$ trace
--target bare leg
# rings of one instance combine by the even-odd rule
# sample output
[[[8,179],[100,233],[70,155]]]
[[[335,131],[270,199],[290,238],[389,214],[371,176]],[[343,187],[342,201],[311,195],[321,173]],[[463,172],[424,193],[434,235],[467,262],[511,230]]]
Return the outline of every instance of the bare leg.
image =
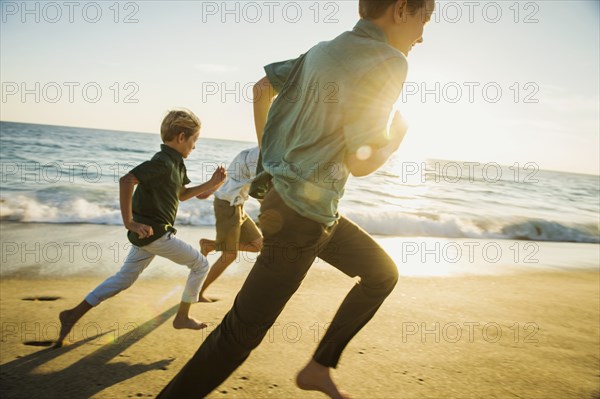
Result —
[[[204,294],[209,285],[213,283],[224,271],[230,264],[234,262],[237,257],[237,252],[223,252],[222,254],[212,267],[210,269],[206,279],[202,288],[199,295],[199,302],[213,302],[208,298],[206,298]]]
[[[74,308],[70,309],[64,311],[59,314],[59,318],[61,326],[59,336],[54,346],[58,348],[63,346],[63,342],[64,340],[71,330],[76,322],[88,312],[92,307],[87,301],[84,300]]]
[[[202,323],[193,318],[189,317],[189,311],[191,304],[186,302],[181,302],[177,313],[173,322],[173,327],[176,329],[185,329],[200,330],[207,327],[206,323]]]
[[[202,255],[207,256],[207,254],[215,250],[216,248],[216,242],[213,240],[205,239],[201,239],[199,242],[200,247]]]
[[[296,378],[296,383],[299,388],[303,390],[317,391],[321,392],[334,399],[351,399],[350,395],[342,390],[338,389],[331,377],[329,368],[318,363],[313,358],[298,374]]]

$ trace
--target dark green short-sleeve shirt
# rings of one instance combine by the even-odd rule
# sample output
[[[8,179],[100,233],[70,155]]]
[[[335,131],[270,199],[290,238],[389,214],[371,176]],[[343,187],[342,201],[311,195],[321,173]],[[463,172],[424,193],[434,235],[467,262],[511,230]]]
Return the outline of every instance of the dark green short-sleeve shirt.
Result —
[[[265,171],[272,176],[272,184],[288,206],[305,217],[327,225],[333,224],[338,217],[338,204],[350,173],[345,163],[346,156],[362,148],[376,150],[388,144],[387,127],[393,106],[400,94],[407,72],[407,61],[403,54],[389,45],[384,32],[372,22],[361,19],[352,31],[343,33],[332,41],[320,43],[297,59],[268,65],[265,70],[275,89],[282,87],[270,110],[261,145],[262,165]],[[257,177],[257,182],[264,178],[263,174]]]
[[[132,205],[133,221],[145,224],[153,227],[154,235],[140,240],[135,232],[128,231],[128,238],[133,245],[140,246],[147,245],[156,240],[169,231],[173,231],[179,203],[179,194],[182,187],[190,183],[186,171],[182,155],[174,149],[163,144],[160,152],[156,153],[150,161],[146,161],[129,172],[140,181],[133,195]]]

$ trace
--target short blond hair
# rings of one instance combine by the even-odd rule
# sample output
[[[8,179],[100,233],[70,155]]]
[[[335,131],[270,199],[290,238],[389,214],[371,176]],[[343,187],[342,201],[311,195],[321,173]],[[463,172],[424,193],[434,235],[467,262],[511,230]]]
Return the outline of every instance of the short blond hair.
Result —
[[[186,138],[193,136],[201,127],[201,123],[198,117],[191,111],[187,109],[176,109],[168,112],[168,113],[164,118],[161,125],[161,137],[164,143],[170,141],[176,138],[180,133],[184,133]]]

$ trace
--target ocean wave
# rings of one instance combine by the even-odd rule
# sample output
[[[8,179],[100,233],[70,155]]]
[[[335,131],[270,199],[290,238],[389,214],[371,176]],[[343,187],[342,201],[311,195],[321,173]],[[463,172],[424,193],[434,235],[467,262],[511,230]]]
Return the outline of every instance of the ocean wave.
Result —
[[[600,226],[593,224],[575,224],[569,225],[555,221],[537,219],[509,218],[498,220],[482,217],[464,216],[450,216],[423,212],[407,213],[390,210],[359,210],[349,208],[344,214],[368,232],[377,235],[461,238],[481,238],[590,243],[600,243]],[[121,215],[117,204],[98,204],[82,198],[76,198],[56,204],[46,204],[24,195],[18,195],[13,197],[0,199],[0,219],[9,221],[65,224],[70,223],[80,223],[118,225],[122,224]],[[179,210],[176,224],[181,225],[204,226],[214,226],[215,222],[212,204],[212,200],[182,202]],[[255,220],[258,214],[258,203],[248,202],[246,211]]]
[[[565,242],[600,243],[600,226],[592,224],[577,224],[569,225],[553,221],[534,219],[508,218],[504,221],[481,218],[466,218],[422,213],[410,214],[391,211],[378,212],[374,211],[365,212],[349,210],[344,214],[371,234],[395,236],[443,237],[454,238],[482,238]]]
[[[600,243],[598,227],[590,224],[586,225],[567,226],[557,222],[542,220],[529,220],[512,224],[502,227],[501,234],[513,239],[544,241],[575,242],[596,243]]]
[[[0,220],[13,221],[27,223],[54,223],[58,224],[77,223],[114,225],[122,225],[122,220],[120,210],[117,202],[98,203],[89,198],[75,197],[69,200],[45,202],[39,198],[32,198],[25,195],[16,195],[0,199]],[[212,202],[211,200],[182,203],[178,211],[177,224],[183,225],[210,226],[215,224]]]
[[[3,198],[0,202],[0,219],[9,221],[45,223],[81,223],[117,225],[122,223],[120,210],[107,204],[103,205],[88,201],[82,198],[77,198],[59,203],[44,203],[32,198],[23,195],[19,195],[9,199]]]

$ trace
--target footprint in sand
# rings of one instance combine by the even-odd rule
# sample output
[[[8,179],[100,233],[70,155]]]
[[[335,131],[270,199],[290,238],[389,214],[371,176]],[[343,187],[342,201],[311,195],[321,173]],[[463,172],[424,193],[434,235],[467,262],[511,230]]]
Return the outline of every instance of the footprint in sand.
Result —
[[[61,299],[61,297],[55,296],[37,296],[35,297],[28,297],[22,298],[22,300],[27,301],[55,301]]]

